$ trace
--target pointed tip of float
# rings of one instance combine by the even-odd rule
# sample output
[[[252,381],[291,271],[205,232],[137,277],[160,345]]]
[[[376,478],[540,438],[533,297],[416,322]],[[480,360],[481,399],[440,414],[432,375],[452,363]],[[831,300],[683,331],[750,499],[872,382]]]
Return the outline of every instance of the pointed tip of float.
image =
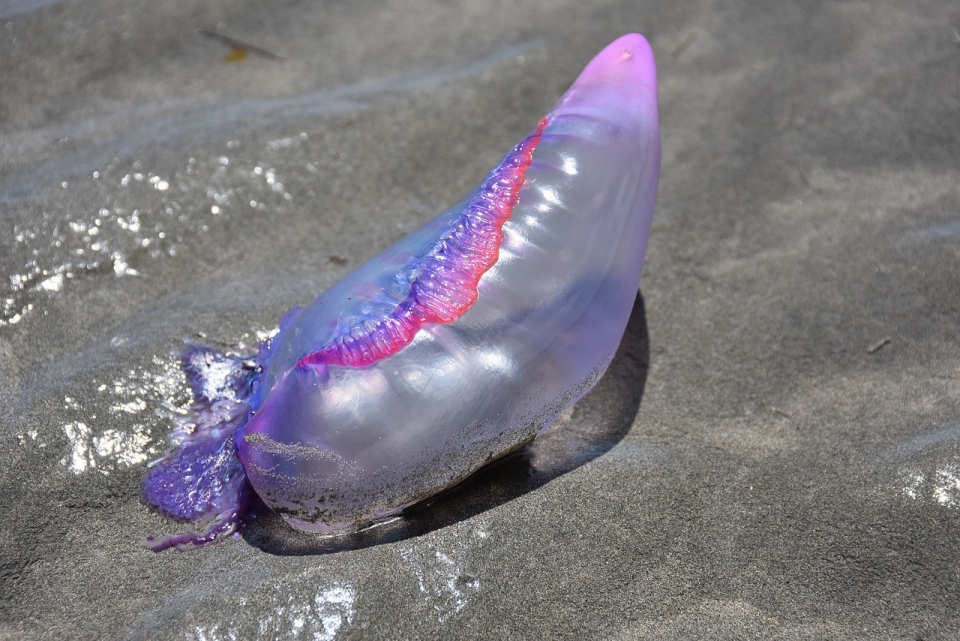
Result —
[[[642,107],[650,114],[657,115],[657,76],[655,59],[651,46],[643,35],[631,33],[614,40],[596,55],[584,69],[560,102],[560,106],[571,106],[582,101],[606,103],[607,107],[628,104]]]
[[[596,55],[581,73],[574,85],[585,83],[593,84],[599,82],[617,86],[625,90],[642,88],[655,93],[657,85],[657,75],[653,51],[647,40],[640,34],[633,33],[622,36],[608,45]]]
[[[644,36],[636,33],[631,33],[618,38],[600,51],[586,67],[580,75],[580,79],[587,79],[599,77],[610,79],[630,80],[644,84],[656,85],[656,72],[654,55],[651,46]]]

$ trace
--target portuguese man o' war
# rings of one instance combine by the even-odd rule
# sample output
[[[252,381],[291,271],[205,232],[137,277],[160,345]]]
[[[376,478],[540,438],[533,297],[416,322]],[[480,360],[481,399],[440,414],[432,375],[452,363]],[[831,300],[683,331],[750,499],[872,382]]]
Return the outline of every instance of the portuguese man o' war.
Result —
[[[253,359],[223,356],[208,348],[190,345],[181,358],[198,408],[196,425],[173,434],[174,450],[149,468],[144,482],[143,499],[168,518],[203,523],[204,534],[184,534],[150,543],[154,550],[205,544],[236,531],[251,490],[296,529],[322,533],[351,532],[452,487],[483,466],[524,446],[595,384],[609,365],[625,329],[637,293],[659,177],[660,157],[656,75],[652,50],[642,35],[629,34],[608,45],[588,65],[550,113],[462,201],[354,271],[307,306],[287,313]]]

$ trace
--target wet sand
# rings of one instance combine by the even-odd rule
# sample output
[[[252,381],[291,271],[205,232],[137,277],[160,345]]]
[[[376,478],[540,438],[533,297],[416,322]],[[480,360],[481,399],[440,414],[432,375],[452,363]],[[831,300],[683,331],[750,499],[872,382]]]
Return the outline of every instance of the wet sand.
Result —
[[[960,6],[951,2],[670,3],[227,3],[18,0],[0,5],[0,637],[15,639],[447,638],[772,639],[946,639],[960,635],[960,340]],[[163,453],[166,433],[189,399],[174,355],[186,339],[234,350],[252,349],[281,316],[460,198],[530,129],[602,46],[630,30],[646,34],[658,58],[664,159],[659,197],[639,300],[620,354],[603,382],[524,452],[485,471],[466,486],[364,536],[333,542],[296,534],[266,513],[238,539],[192,552],[153,554],[139,544],[147,536],[179,531],[139,503],[139,487],[147,462]],[[201,29],[250,43],[245,59]]]

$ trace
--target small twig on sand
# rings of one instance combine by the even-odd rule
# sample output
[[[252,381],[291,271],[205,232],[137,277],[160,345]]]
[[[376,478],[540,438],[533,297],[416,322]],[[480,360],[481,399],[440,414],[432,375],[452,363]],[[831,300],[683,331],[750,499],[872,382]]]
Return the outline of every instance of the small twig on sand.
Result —
[[[284,60],[284,57],[278,54],[220,33],[203,29],[197,29],[196,33],[218,41],[229,46],[235,50],[244,50],[261,56],[269,59],[278,60]]]
[[[892,342],[892,337],[884,337],[884,338],[867,349],[868,354],[873,354],[875,353],[888,344]]]
[[[677,59],[699,36],[699,32],[695,30],[687,35],[684,39],[670,54],[672,58]]]

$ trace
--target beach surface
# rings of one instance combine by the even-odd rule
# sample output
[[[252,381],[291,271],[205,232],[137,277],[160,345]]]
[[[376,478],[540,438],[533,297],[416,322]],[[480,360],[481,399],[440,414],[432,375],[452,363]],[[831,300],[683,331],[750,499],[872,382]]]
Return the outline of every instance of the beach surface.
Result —
[[[0,13],[0,639],[923,639],[958,638],[960,626],[960,4],[949,0],[761,2],[654,1],[550,2],[145,2],[138,0],[7,0]],[[597,51],[627,31],[645,34],[658,57],[663,152],[660,189],[639,297],[620,352],[601,383],[520,454],[485,470],[463,487],[363,535],[332,541],[296,533],[266,512],[238,538],[195,551],[152,553],[142,541],[183,530],[140,503],[140,485],[148,463],[165,453],[167,433],[190,404],[176,354],[187,340],[249,354],[282,316],[461,198],[546,113]]]

